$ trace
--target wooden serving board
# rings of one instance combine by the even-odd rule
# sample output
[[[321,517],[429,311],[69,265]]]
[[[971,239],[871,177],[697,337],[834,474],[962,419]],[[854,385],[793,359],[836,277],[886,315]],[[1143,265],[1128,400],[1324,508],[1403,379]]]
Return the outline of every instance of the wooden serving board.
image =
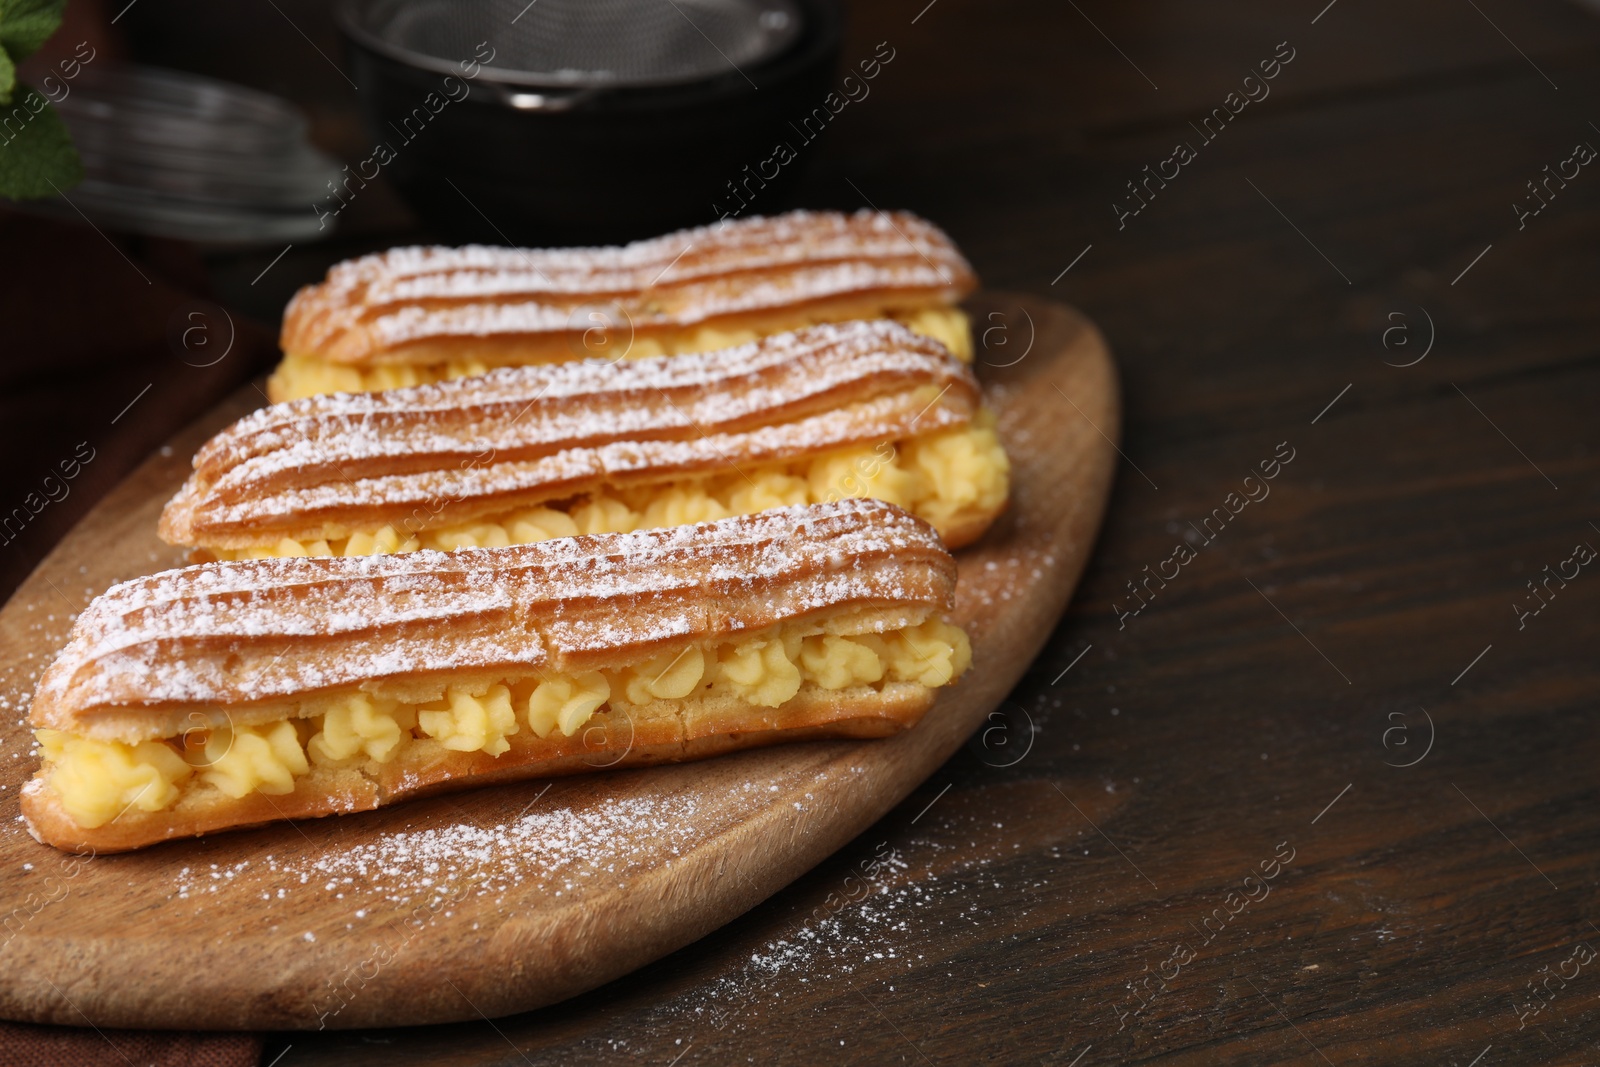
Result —
[[[985,294],[972,301],[980,367],[1014,467],[1011,510],[980,543],[961,553],[956,618],[973,636],[974,668],[913,729],[888,740],[796,744],[738,753],[703,762],[483,788],[363,814],[286,824],[104,857],[73,857],[34,842],[20,821],[16,797],[37,764],[24,718],[35,680],[63,642],[74,614],[111,583],[183,562],[155,533],[159,510],[187,473],[189,457],[206,437],[262,402],[252,387],[232,398],[152,457],[75,528],[0,611],[0,996],[0,1017],[75,1025],[235,1029],[285,1029],[433,1023],[520,1012],[582,993],[703,937],[777,891],[885,815],[958,748],[1023,675],[1068,602],[1092,546],[1113,479],[1120,412],[1115,372],[1102,337],[1080,313],[1036,298]]]

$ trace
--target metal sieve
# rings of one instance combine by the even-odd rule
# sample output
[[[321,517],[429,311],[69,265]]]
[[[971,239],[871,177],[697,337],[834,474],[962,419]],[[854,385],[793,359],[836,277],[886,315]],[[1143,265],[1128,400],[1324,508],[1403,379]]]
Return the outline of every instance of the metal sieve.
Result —
[[[446,74],[459,73],[459,62],[488,54],[483,42],[494,51],[479,76],[488,81],[541,87],[624,88],[677,85],[738,73],[777,57],[798,39],[802,29],[801,9],[795,0],[378,0],[368,4],[347,4],[342,11],[347,31],[371,48],[409,66]]]
[[[96,65],[82,70],[56,105],[84,165],[85,180],[60,198],[24,202],[22,210],[74,220],[85,217],[102,226],[198,241],[242,242],[316,239],[328,231],[312,208],[340,176],[339,165],[308,143],[306,119],[284,100],[237,85],[184,72],[153,67]]]

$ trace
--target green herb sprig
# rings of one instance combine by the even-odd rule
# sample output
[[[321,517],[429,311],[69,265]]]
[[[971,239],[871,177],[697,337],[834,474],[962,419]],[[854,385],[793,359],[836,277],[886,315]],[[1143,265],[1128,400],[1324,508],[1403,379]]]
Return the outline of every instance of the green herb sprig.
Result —
[[[67,0],[0,0],[0,197],[20,200],[50,197],[79,183],[84,175],[81,161],[71,142],[66,126],[44,95],[17,80],[16,66],[43,45],[60,25]]]

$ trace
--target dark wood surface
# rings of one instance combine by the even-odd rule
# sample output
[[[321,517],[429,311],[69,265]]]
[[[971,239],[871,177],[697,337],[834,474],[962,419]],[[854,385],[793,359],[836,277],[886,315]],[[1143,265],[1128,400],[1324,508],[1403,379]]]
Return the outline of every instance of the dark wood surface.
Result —
[[[1080,305],[1107,333],[1124,374],[1126,455],[1101,541],[1074,606],[1000,718],[893,814],[792,886],[691,948],[575,1001],[524,1016],[420,1030],[269,1037],[263,1063],[644,1063],[1441,1064],[1489,1066],[1600,1061],[1600,816],[1595,727],[1600,578],[1586,565],[1534,616],[1528,581],[1599,541],[1600,170],[1587,166],[1522,230],[1513,209],[1542,173],[1600,134],[1600,19],[1562,0],[1458,0],[1085,4],[918,0],[856,5],[846,61],[889,40],[897,58],[835,124],[804,183],[804,204],[907,206],[948,227],[991,287],[1031,291]],[[268,320],[289,290],[335,257],[406,235],[403,210],[377,200],[333,244],[296,249],[256,286],[249,284],[277,250],[209,257],[215,298]],[[1295,458],[1133,618],[1127,582],[1156,567],[1284,441]],[[327,144],[351,135],[336,79],[272,11],[275,88],[295,92],[295,70]],[[1211,144],[1192,129],[1285,40],[1296,56]],[[1113,205],[1182,140],[1198,155],[1120,231]],[[1026,324],[997,320],[988,357],[1002,363],[1021,350]],[[891,849],[897,862],[863,889],[858,872]],[[285,4],[321,40],[305,4]],[[227,61],[195,47],[193,66]]]

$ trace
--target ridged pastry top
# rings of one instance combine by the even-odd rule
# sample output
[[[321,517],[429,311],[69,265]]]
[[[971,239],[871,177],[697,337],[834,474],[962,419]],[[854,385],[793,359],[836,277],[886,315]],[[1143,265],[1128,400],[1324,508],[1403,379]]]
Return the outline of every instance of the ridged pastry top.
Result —
[[[955,563],[930,526],[891,505],[867,499],[769,511],[695,526],[559,539],[516,547],[358,557],[284,558],[202,564],[121,583],[100,596],[80,615],[62,652],[43,675],[29,717],[34,726],[136,739],[171,735],[184,729],[184,706],[238,707],[378,682],[453,674],[588,670],[640,658],[685,641],[709,641],[798,619],[895,609],[919,618],[949,609],[956,577]]]
[[[282,350],[344,364],[404,362],[406,345],[451,337],[525,337],[578,335],[594,324],[576,311],[594,303],[616,308],[638,335],[775,309],[799,308],[853,295],[900,296],[914,303],[955,302],[977,284],[971,268],[947,236],[931,223],[904,212],[798,212],[772,217],[756,217],[687,230],[622,246],[572,249],[521,249],[485,246],[400,248],[335,265],[324,282],[300,290],[287,308],[281,338]]]
[[[453,522],[611,486],[639,484],[787,460],[868,442],[900,439],[969,423],[980,399],[972,372],[939,344],[892,322],[880,320],[814,327],[721,351],[616,363],[585,362],[504,368],[483,376],[384,392],[313,397],[258,410],[213,438],[196,455],[193,474],[162,515],[161,535],[173,543],[241,547],[292,537],[339,536],[416,514],[435,522]]]

